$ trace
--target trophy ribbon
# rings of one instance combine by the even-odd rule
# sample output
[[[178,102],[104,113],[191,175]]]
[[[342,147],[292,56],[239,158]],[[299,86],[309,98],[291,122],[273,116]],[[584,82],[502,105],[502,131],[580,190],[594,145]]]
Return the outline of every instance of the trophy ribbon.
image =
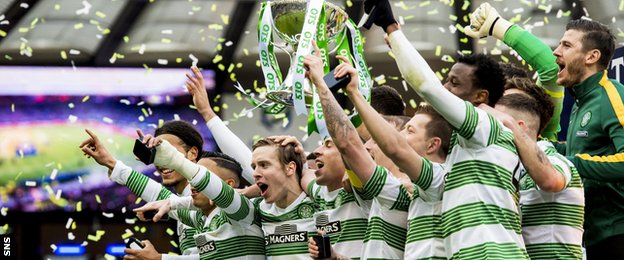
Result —
[[[324,4],[324,0],[313,0],[308,3],[304,23],[296,52],[295,61],[296,64],[289,69],[294,69],[292,90],[293,96],[293,101],[296,115],[307,114],[304,93],[304,81],[308,81],[305,78],[305,70],[303,62],[305,56],[310,54],[312,50],[312,46],[311,41],[315,34],[320,15]]]
[[[269,92],[277,90],[281,86],[282,80],[281,72],[276,60],[273,48],[272,19],[271,6],[271,1],[262,4],[262,6],[258,26],[258,30],[259,50],[261,59],[260,61],[265,81],[265,85]],[[253,101],[264,109],[267,113],[274,114],[281,112],[287,107],[283,104],[275,103],[264,104],[266,100],[261,102],[252,98]]]

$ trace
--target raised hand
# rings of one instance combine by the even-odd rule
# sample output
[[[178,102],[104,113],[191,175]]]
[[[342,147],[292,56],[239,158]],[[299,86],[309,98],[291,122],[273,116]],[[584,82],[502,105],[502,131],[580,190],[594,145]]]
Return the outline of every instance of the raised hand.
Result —
[[[338,59],[344,62],[340,64],[334,69],[336,79],[337,78],[341,78],[347,75],[351,76],[350,77],[350,82],[346,85],[346,90],[349,95],[360,94],[358,87],[359,83],[359,78],[356,69],[351,65],[350,61],[347,57],[343,56],[336,56],[337,60]]]
[[[304,65],[307,69],[306,73],[306,77],[312,81],[315,85],[319,85],[322,81],[325,86],[323,78],[324,76],[324,71],[323,60],[322,62],[320,51],[315,41],[311,41],[314,49],[314,54],[306,55],[304,58]]]
[[[469,36],[473,38],[483,38],[489,35],[491,35],[498,39],[502,40],[507,29],[512,26],[512,23],[501,17],[496,10],[488,3],[483,3],[472,13],[470,15],[470,24],[464,28],[464,33]]]
[[[116,163],[116,159],[110,154],[106,148],[100,141],[98,137],[94,133],[87,129],[84,129],[89,136],[89,138],[83,141],[79,146],[79,147],[83,152],[85,156],[93,158],[97,163],[108,168],[110,172],[114,167]]]
[[[156,222],[158,221],[166,214],[171,210],[171,207],[169,199],[164,199],[166,200],[160,200],[146,203],[146,204],[141,207],[133,209],[137,216],[141,221],[149,221],[149,220],[145,218],[144,212],[151,211],[157,211],[157,212],[153,218],[152,221]]]
[[[391,6],[388,0],[366,0],[364,3],[364,9],[365,13],[368,17],[367,22],[362,26],[369,30],[374,22],[375,26],[376,25],[380,26],[383,30],[387,32],[387,28],[391,25],[397,23],[394,17]]]
[[[213,110],[211,106],[205,85],[203,77],[198,67],[194,66],[190,68],[193,74],[186,73],[187,80],[185,85],[187,89],[193,98],[193,102],[198,111],[206,121],[208,121],[217,115]]]

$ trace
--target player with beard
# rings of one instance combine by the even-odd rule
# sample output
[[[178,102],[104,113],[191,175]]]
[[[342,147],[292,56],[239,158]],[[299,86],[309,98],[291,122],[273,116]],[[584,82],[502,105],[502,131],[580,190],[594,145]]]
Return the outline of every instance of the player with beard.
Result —
[[[624,178],[624,109],[623,101],[624,86],[617,81],[608,78],[606,70],[615,48],[615,38],[608,27],[595,21],[580,19],[571,21],[567,24],[565,33],[553,53],[559,66],[557,83],[572,91],[575,101],[570,118],[566,144],[557,146],[558,150],[574,163],[583,179],[586,200],[584,240],[588,259],[624,259],[624,249],[620,245],[624,243],[624,188],[620,183]]]
[[[221,183],[213,181],[213,186],[207,185],[202,190],[202,185],[193,186],[191,197],[179,197],[172,195],[167,199],[148,203],[142,207],[134,209],[140,219],[145,220],[143,213],[146,211],[159,210],[153,220],[158,220],[160,214],[167,213],[173,218],[196,229],[197,233],[194,237],[199,251],[200,259],[265,259],[264,245],[264,237],[259,224],[255,219],[251,203],[244,204],[240,199],[229,199],[225,196],[221,196],[221,187],[226,186],[239,189],[242,178],[242,169],[239,163],[232,158],[224,154],[215,152],[205,152],[202,159],[196,164],[205,167],[213,180],[220,179]],[[142,250],[133,249],[125,251],[129,254],[140,254]],[[241,245],[245,245],[245,250],[235,250]]]
[[[110,179],[121,185],[127,186],[133,192],[139,196],[144,200],[149,202],[168,198],[172,193],[164,187],[172,187],[177,195],[184,196],[188,196],[192,193],[186,179],[174,170],[161,167],[156,168],[162,178],[162,185],[142,174],[133,170],[122,162],[117,160],[110,154],[99,140],[95,134],[88,130],[86,130],[90,137],[80,145],[81,150],[86,154],[94,158],[97,163],[108,168]],[[196,162],[199,156],[203,146],[203,140],[201,136],[193,126],[183,121],[170,121],[165,123],[155,131],[155,135],[171,142],[178,151],[183,152],[185,157],[191,161]],[[196,233],[195,229],[189,227],[177,221],[177,231],[179,238],[179,246],[180,250],[184,256],[191,255],[190,259],[198,259],[197,249],[193,237]],[[173,259],[178,257],[167,254],[162,254],[163,259]]]
[[[327,124],[327,128],[338,150],[351,170],[355,173],[363,185],[361,189],[356,188],[357,197],[365,201],[371,201],[368,224],[361,258],[365,259],[374,258],[397,259],[403,258],[403,254],[407,224],[407,211],[410,200],[410,195],[399,179],[390,174],[400,175],[400,170],[381,152],[371,139],[365,146],[361,141],[355,128],[350,122],[323,79],[322,63],[319,49],[314,42],[315,55],[309,55],[304,58],[304,64],[308,69],[307,76],[315,85],[318,91],[324,114]],[[349,85],[358,84],[357,75],[350,80]],[[408,183],[408,189],[412,187]]]
[[[446,163],[448,171],[445,177],[442,205],[441,227],[447,258],[473,258],[477,259],[500,258],[528,259],[521,233],[520,218],[518,210],[518,170],[520,163],[511,132],[502,126],[500,122],[484,111],[475,107],[482,103],[495,104],[502,94],[505,82],[499,65],[493,60],[485,55],[463,56],[451,69],[444,87],[435,74],[402,32],[393,16],[390,4],[387,0],[367,0],[364,6],[376,10],[370,18],[387,33],[390,46],[402,75],[411,87],[444,117],[454,129],[451,139],[450,150]]]

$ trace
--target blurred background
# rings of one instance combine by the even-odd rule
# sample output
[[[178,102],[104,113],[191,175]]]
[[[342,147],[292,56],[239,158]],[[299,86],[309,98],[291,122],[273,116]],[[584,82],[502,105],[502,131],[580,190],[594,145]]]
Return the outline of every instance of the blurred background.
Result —
[[[152,241],[160,252],[178,252],[174,222],[142,223],[135,219],[131,209],[144,204],[126,188],[115,184],[108,179],[105,168],[82,156],[77,145],[86,138],[85,127],[94,130],[116,157],[152,178],[159,180],[154,168],[135,162],[132,150],[137,128],[150,133],[163,122],[176,119],[185,120],[197,126],[205,140],[205,151],[218,149],[203,120],[192,106],[192,100],[184,88],[185,74],[191,65],[201,67],[213,108],[236,134],[250,146],[256,138],[277,134],[291,134],[303,139],[306,150],[311,151],[318,145],[319,135],[306,136],[306,117],[297,117],[291,109],[275,115],[265,114],[246,101],[246,95],[262,92],[264,81],[258,59],[257,25],[261,1],[190,0],[0,0],[0,234],[3,238],[5,254],[21,259],[101,259],[118,257],[124,238],[131,236]],[[472,40],[458,30],[469,23],[467,15],[485,1],[437,0],[415,1],[392,1],[394,13],[407,36],[442,80],[459,53],[487,53],[505,62],[511,62],[532,71],[515,53],[495,39]],[[553,48],[557,45],[568,20],[586,17],[608,24],[616,35],[619,48],[624,35],[624,0],[579,1],[575,0],[503,0],[490,2],[502,16],[528,29]],[[402,80],[383,38],[383,31],[376,28],[364,31],[364,54],[376,86],[386,84],[398,89],[406,103],[408,116],[420,100]],[[343,8],[357,24],[363,12],[363,0],[329,1]],[[282,72],[289,67],[288,55],[276,50]],[[563,111],[561,136],[565,136],[568,112]],[[240,84],[245,93],[234,87]]]

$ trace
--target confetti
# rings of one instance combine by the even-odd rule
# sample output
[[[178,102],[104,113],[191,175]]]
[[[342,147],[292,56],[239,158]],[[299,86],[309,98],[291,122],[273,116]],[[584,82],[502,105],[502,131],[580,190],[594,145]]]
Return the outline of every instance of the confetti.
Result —
[[[174,235],[175,231],[170,228],[167,228],[166,233],[171,236]]]
[[[70,240],[74,240],[75,239],[75,235],[71,232],[68,232],[68,239]]]
[[[15,105],[13,102],[11,105],[11,111],[14,112],[15,112]]]
[[[101,204],[101,200],[99,195],[97,194],[96,193],[95,198],[97,203],[100,204]]]
[[[71,49],[70,48],[69,54],[74,55],[79,55],[81,52],[79,50]]]
[[[106,123],[111,124],[113,123],[113,120],[112,119],[107,117],[103,117],[102,121]]]
[[[65,229],[69,229],[70,228],[72,223],[73,223],[73,218],[70,217],[67,222],[65,226],[67,228]]]
[[[102,212],[102,214],[103,216],[108,218],[112,218],[114,217],[114,213],[111,212],[111,213]]]
[[[98,242],[105,233],[105,231],[103,230],[97,230],[95,235],[88,234],[87,239],[96,242]]]
[[[128,238],[133,236],[134,234],[131,230],[127,229],[126,229],[124,234],[121,235],[121,238],[124,240]]]
[[[32,187],[34,187],[38,184],[34,181],[26,181],[25,184],[25,186]]]
[[[7,207],[3,207],[0,209],[0,213],[1,215],[6,217],[8,212],[8,208]]]
[[[76,210],[77,212],[81,212],[82,210],[82,201],[78,201],[80,202],[77,202],[76,206]]]

